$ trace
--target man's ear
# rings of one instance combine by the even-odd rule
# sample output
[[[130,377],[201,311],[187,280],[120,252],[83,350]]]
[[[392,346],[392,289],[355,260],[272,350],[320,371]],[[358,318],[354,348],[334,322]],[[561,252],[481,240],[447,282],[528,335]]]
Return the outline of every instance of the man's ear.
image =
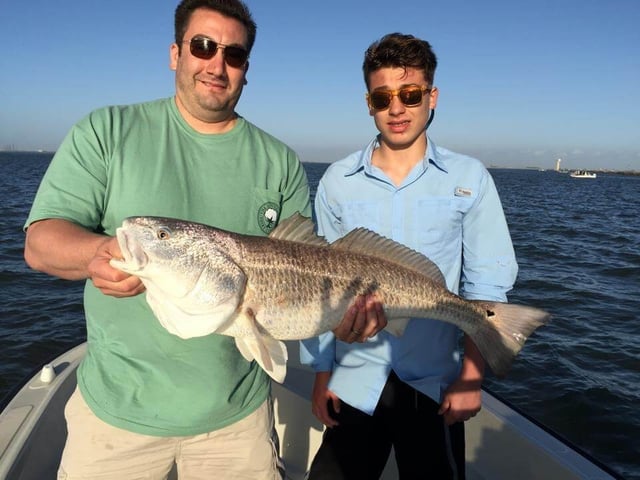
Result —
[[[174,43],[170,46],[169,57],[169,68],[174,71],[177,69],[177,65],[179,54],[179,46],[175,43]]]
[[[431,90],[429,94],[430,109],[434,110],[436,109],[439,92],[438,88],[434,86]]]

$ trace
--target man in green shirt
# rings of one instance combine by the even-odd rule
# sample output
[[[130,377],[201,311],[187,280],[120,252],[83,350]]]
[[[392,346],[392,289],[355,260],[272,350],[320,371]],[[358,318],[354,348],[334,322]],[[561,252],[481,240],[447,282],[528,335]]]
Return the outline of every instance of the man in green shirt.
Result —
[[[64,479],[104,479],[165,478],[175,461],[181,478],[246,478],[271,480],[282,475],[271,405],[269,376],[254,362],[248,363],[236,349],[233,338],[216,334],[184,340],[164,331],[146,303],[141,281],[109,266],[109,260],[121,254],[114,232],[126,216],[150,215],[180,218],[246,234],[267,235],[279,221],[297,212],[311,216],[307,175],[293,150],[234,112],[243,89],[256,30],[251,14],[240,0],[182,0],[175,13],[175,42],[170,48],[171,67],[176,73],[176,97],[135,105],[103,108],[93,112],[73,127],[55,155],[41,183],[26,223],[25,259],[30,267],[67,280],[86,280],[84,298],[88,345],[87,354],[78,370],[78,388],[67,405],[66,416],[69,433],[58,476]]]

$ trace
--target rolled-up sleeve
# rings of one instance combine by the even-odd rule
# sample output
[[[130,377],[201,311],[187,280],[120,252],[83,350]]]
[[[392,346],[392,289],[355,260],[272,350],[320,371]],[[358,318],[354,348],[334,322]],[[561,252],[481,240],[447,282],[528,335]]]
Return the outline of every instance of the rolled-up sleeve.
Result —
[[[486,171],[481,180],[479,187],[480,192],[474,204],[464,217],[462,230],[463,238],[463,269],[461,279],[461,294],[468,299],[479,299],[505,302],[507,298],[506,294],[514,285],[518,271],[518,267],[507,223],[498,193],[491,175]]]

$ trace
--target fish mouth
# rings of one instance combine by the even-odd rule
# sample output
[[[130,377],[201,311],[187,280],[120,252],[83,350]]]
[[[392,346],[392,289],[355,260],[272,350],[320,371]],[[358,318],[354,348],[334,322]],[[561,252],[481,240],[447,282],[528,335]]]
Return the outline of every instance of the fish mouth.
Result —
[[[148,258],[141,246],[133,237],[128,235],[125,229],[121,227],[116,229],[116,235],[121,251],[123,259],[112,259],[110,263],[114,267],[129,273],[141,270],[148,264]]]

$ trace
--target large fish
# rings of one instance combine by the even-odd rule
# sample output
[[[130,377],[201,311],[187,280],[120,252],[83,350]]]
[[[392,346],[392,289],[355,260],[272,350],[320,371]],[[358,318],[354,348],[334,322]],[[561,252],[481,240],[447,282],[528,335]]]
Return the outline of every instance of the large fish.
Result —
[[[268,238],[233,233],[202,224],[162,217],[132,217],[125,219],[116,234],[124,258],[110,260],[114,267],[139,277],[146,286],[147,301],[157,318],[168,331],[184,339],[216,333],[234,337],[238,349],[248,361],[256,360],[273,379],[282,383],[286,373],[287,349],[282,340],[298,340],[310,338],[334,329],[341,321],[346,310],[358,295],[374,292],[383,305],[388,322],[386,330],[395,335],[402,335],[410,317],[431,318],[455,324],[472,338],[496,376],[504,376],[531,333],[550,319],[549,313],[532,307],[485,301],[468,301],[450,292],[438,267],[423,255],[366,229],[358,228],[331,244],[314,234],[314,225],[310,219],[295,215],[280,224]]]

